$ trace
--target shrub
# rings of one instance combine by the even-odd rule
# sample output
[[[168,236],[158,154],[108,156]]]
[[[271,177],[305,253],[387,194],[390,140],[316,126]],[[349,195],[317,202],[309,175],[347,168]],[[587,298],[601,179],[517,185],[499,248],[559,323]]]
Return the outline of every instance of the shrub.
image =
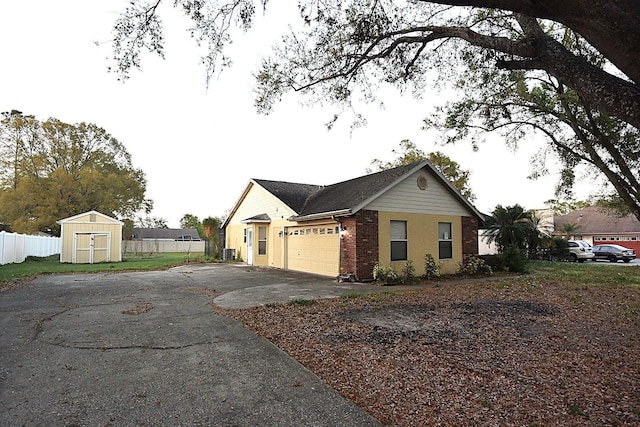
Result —
[[[527,272],[527,266],[528,260],[527,260],[525,252],[514,245],[508,246],[502,254],[505,264],[509,272],[518,272],[520,273]]]
[[[477,257],[472,256],[467,258],[458,265],[458,269],[457,273],[462,275],[469,276],[485,274],[488,275],[492,274],[492,270],[490,266],[482,259]]]
[[[483,260],[492,270],[494,272],[499,271],[503,271],[507,269],[504,258],[500,255],[494,254],[488,255],[482,255],[478,257]]]
[[[567,241],[562,237],[552,236],[554,237],[546,237],[541,239],[537,251],[535,255],[535,259],[550,261],[570,261],[570,254]]]
[[[415,269],[415,267],[412,260],[408,260],[405,264],[402,271],[403,275],[403,281],[406,283],[410,283],[415,282],[416,278]]]
[[[425,279],[432,279],[440,277],[440,269],[442,266],[442,262],[437,262],[431,254],[427,254],[424,256],[425,268]]]
[[[373,277],[375,281],[384,284],[397,283],[400,281],[397,273],[390,267],[384,267],[378,261],[374,266],[373,271]]]

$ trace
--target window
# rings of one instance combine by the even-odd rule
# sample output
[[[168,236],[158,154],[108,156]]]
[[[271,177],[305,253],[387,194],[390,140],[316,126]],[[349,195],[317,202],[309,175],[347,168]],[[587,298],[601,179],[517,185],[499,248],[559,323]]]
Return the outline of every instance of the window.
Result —
[[[243,239],[243,243],[247,243],[247,228],[244,229]]]
[[[391,235],[391,261],[406,261],[408,252],[407,249],[407,221],[390,221]]]
[[[261,226],[259,227],[258,228],[258,255],[266,255],[267,253],[267,227],[265,226]]]
[[[451,229],[451,223],[438,223],[438,231],[439,253],[439,259],[449,259],[453,258],[453,245]]]

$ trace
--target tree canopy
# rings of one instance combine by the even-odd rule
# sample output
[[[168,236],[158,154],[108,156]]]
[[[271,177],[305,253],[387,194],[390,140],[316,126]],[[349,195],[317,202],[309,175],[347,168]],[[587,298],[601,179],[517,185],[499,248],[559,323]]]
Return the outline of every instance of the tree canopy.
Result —
[[[327,1],[299,0],[300,17],[308,27],[284,38],[273,58],[266,60],[258,77],[261,88],[260,106],[267,109],[287,90],[306,91],[320,89],[336,101],[343,101],[350,96],[357,85],[368,86],[372,78],[402,84],[420,81],[433,62],[451,54],[444,46],[453,42],[458,46],[474,46],[482,59],[503,69],[544,70],[575,90],[591,103],[636,127],[640,127],[640,60],[636,51],[640,41],[640,4],[634,0],[570,0],[559,2],[552,0],[474,0],[406,1],[378,0],[373,2],[332,0]],[[267,7],[268,0],[231,0],[211,2],[176,0],[173,4],[194,22],[189,34],[209,49],[203,59],[210,77],[219,65],[229,63],[223,49],[231,42],[230,30],[235,24],[245,30],[252,26],[257,10]],[[141,67],[141,51],[146,49],[163,56],[164,37],[159,8],[163,0],[131,0],[114,26],[113,50],[116,70],[125,79],[131,68]],[[572,33],[585,39],[623,74],[607,70],[568,49],[553,34],[547,33],[545,20],[561,23]]]
[[[459,164],[440,151],[431,152],[427,155],[412,142],[408,140],[402,140],[399,144],[399,150],[393,149],[392,153],[397,156],[394,160],[385,162],[379,159],[375,159],[371,161],[371,165],[378,171],[384,170],[413,163],[427,159],[431,162],[438,171],[443,174],[460,193],[472,203],[475,199],[475,195],[472,190],[469,182],[470,176],[470,171],[461,169]]]
[[[264,61],[256,75],[256,107],[267,114],[286,92],[301,92],[309,102],[329,103],[347,110],[352,108],[354,99],[376,100],[380,85],[390,84],[419,97],[434,80],[457,88],[460,99],[442,107],[437,117],[427,119],[426,124],[448,131],[451,140],[472,138],[470,131],[501,131],[510,143],[518,142],[527,133],[538,133],[544,136],[563,165],[558,193],[567,192],[575,180],[575,167],[583,163],[606,178],[614,204],[623,205],[640,219],[640,148],[640,56],[637,48],[640,44],[640,3],[635,0],[566,0],[456,0],[424,1],[299,0],[298,5],[303,26],[294,28]],[[230,30],[235,24],[246,30],[253,24],[256,12],[269,1],[231,0],[216,2],[176,0],[174,6],[180,8],[193,21],[192,36],[208,47],[204,60],[209,76],[220,66],[229,63],[223,51],[231,41]],[[162,1],[133,0],[115,24],[114,55],[117,71],[126,78],[130,69],[140,66],[140,53],[144,48],[163,55],[163,31],[158,7]],[[545,172],[542,162],[533,175]]]
[[[122,144],[97,125],[87,123],[69,124],[53,118],[41,122],[31,116],[26,116],[17,111],[3,113],[0,122],[0,222],[9,223],[13,231],[27,233],[40,231],[59,234],[59,226],[56,221],[85,211],[96,210],[108,215],[124,218],[130,217],[137,211],[151,209],[152,202],[145,198],[146,180],[143,172],[133,166],[130,155]]]
[[[139,216],[135,221],[134,225],[138,228],[145,228],[149,229],[154,228],[168,229],[168,222],[166,218],[161,217],[147,216],[143,217]]]
[[[180,226],[185,229],[193,229],[197,230],[199,236],[202,240],[205,237],[203,224],[197,216],[192,214],[187,213],[183,215],[183,216],[180,220]]]

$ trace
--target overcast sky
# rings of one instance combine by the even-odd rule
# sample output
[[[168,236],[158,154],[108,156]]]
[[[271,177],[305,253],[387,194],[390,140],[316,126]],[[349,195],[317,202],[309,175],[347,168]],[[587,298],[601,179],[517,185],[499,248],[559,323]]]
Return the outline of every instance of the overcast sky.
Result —
[[[187,213],[200,217],[221,216],[232,207],[251,178],[256,178],[325,185],[364,175],[372,159],[393,160],[392,151],[402,139],[409,139],[425,152],[440,150],[472,172],[471,181],[478,209],[488,213],[497,205],[521,204],[526,208],[541,208],[554,194],[555,175],[535,181],[528,180],[530,156],[541,146],[533,140],[524,142],[516,153],[507,150],[498,137],[492,137],[475,153],[468,144],[443,147],[434,144],[435,134],[421,130],[422,120],[434,106],[443,102],[444,95],[432,92],[417,100],[390,90],[384,92],[385,110],[375,106],[360,106],[369,121],[368,126],[351,132],[348,118],[329,131],[324,126],[332,116],[334,109],[302,107],[298,95],[287,96],[268,117],[254,111],[251,73],[257,69],[261,55],[265,54],[294,15],[296,2],[272,2],[266,15],[251,32],[235,38],[231,55],[234,65],[215,78],[207,90],[204,71],[195,43],[185,31],[189,23],[166,3],[166,60],[146,54],[141,73],[135,70],[124,84],[107,71],[111,49],[109,42],[113,23],[127,2],[119,0],[22,0],[0,2],[0,111],[16,109],[42,120],[53,117],[68,123],[91,122],[105,129],[126,146],[136,167],[144,170],[148,183],[146,196],[154,201],[152,216],[166,218],[170,227],[177,227],[182,216]],[[587,197],[588,188],[577,195]]]

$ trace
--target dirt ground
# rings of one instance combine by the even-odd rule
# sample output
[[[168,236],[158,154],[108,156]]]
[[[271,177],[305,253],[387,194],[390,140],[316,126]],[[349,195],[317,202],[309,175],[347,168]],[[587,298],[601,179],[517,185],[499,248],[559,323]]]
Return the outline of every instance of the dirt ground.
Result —
[[[414,291],[349,296],[321,301],[300,301],[239,310],[217,310],[240,321],[287,352],[339,392],[385,424],[404,426],[426,425],[539,426],[559,425],[592,426],[640,425],[640,290],[636,287],[593,287],[552,282],[534,274],[505,280],[487,280],[472,283],[448,283]]]

